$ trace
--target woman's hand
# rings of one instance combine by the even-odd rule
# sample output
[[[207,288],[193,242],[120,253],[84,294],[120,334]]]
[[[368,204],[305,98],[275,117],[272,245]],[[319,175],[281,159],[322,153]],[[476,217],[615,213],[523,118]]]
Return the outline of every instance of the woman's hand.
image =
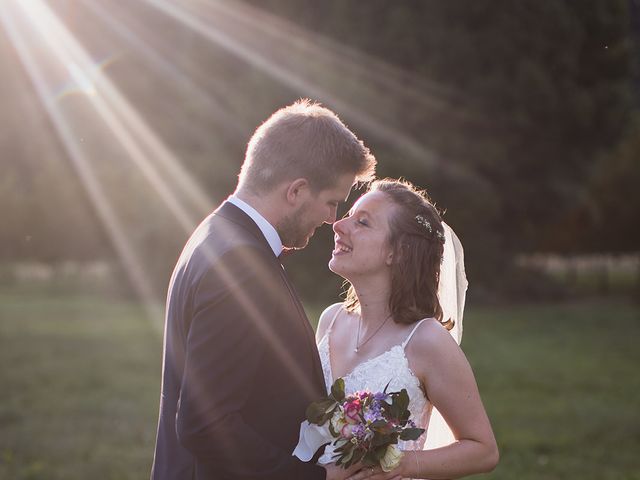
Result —
[[[358,472],[351,476],[346,479],[349,480],[361,480],[365,479],[374,480],[401,480],[402,476],[399,471],[399,469],[395,469],[388,472],[384,472],[380,466],[375,467],[362,467]]]

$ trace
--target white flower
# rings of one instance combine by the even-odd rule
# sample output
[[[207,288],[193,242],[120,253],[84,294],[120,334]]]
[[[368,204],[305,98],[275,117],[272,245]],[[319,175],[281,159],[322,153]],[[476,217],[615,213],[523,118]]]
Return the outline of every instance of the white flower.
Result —
[[[388,446],[384,456],[380,461],[380,465],[384,472],[388,472],[398,467],[403,456],[403,452],[394,444]]]
[[[343,412],[341,406],[334,413],[330,420],[332,428],[336,432],[340,432],[345,425],[346,425],[346,421],[345,421]]]

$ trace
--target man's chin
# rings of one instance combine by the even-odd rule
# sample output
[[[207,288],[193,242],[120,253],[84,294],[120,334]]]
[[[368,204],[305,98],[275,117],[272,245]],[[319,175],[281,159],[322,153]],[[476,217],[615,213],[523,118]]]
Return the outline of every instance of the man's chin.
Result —
[[[291,239],[286,243],[283,242],[285,247],[294,249],[298,250],[303,249],[308,245],[311,238],[314,234],[315,231],[312,232],[303,237]]]
[[[306,238],[299,240],[293,241],[291,245],[286,245],[286,249],[287,248],[298,250],[304,249],[308,244],[310,239],[310,237],[306,237]]]

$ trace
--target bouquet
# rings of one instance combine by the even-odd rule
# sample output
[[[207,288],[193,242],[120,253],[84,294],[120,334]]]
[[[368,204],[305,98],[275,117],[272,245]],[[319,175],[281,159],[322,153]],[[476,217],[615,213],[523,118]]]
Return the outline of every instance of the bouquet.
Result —
[[[329,396],[309,405],[306,412],[307,421],[302,424],[300,434],[300,441],[293,454],[306,462],[310,460],[321,445],[330,444],[318,462],[323,463],[335,462],[339,466],[346,468],[359,461],[366,466],[380,466],[387,473],[398,466],[403,454],[397,445],[399,440],[417,440],[426,430],[416,427],[410,417],[408,392],[404,389],[398,392],[387,393],[388,383],[383,392],[360,391],[346,396],[344,390],[345,386],[343,378],[339,378],[334,383]]]

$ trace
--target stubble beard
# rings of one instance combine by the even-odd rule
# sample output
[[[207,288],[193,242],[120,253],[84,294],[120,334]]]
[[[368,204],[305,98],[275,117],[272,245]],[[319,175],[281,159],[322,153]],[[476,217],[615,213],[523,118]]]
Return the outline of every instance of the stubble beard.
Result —
[[[315,232],[315,226],[308,227],[305,223],[305,217],[308,211],[307,205],[302,205],[300,209],[289,216],[284,218],[276,227],[284,247],[288,248],[301,249],[306,247],[309,241],[310,236]]]

